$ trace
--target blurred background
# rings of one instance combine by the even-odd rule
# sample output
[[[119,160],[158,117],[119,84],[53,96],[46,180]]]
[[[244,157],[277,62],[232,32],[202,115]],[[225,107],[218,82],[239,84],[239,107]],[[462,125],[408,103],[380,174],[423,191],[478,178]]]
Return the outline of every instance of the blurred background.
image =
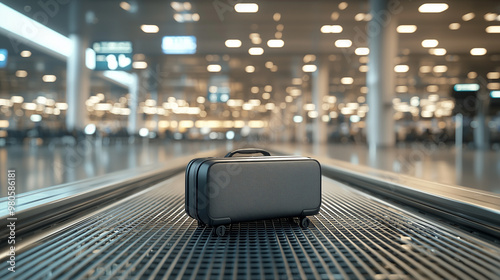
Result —
[[[7,168],[17,168],[19,193],[154,163],[207,150],[245,146],[257,146],[287,153],[315,154],[448,184],[460,185],[500,193],[500,2],[492,0],[470,1],[331,1],[248,1],[216,0],[211,1],[25,0],[2,0],[0,4],[0,165],[1,196],[6,196]]]

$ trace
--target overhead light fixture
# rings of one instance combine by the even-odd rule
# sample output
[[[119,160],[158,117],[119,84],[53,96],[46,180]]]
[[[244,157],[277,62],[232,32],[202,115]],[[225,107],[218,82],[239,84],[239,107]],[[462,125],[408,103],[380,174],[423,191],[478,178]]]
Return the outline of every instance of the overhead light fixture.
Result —
[[[362,65],[359,67],[359,71],[363,73],[368,72],[368,66],[366,65]]]
[[[252,73],[255,72],[255,67],[251,65],[249,65],[245,67],[245,71],[248,73]]]
[[[131,6],[128,2],[124,1],[121,1],[123,2],[119,2],[121,3],[119,4],[122,9],[128,11],[130,11],[131,7]]]
[[[342,78],[341,78],[340,82],[342,83],[340,84],[349,85],[353,84],[354,81],[352,77],[344,77]]]
[[[394,67],[394,71],[397,73],[405,73],[409,71],[409,66],[407,65],[397,65]]]
[[[212,65],[208,65],[207,68],[208,72],[220,72],[222,68],[221,65],[215,64],[210,64]]]
[[[0,3],[0,14],[2,15],[2,19],[0,22],[0,29],[6,30],[9,35],[12,35],[12,38],[30,42],[46,51],[56,54],[59,58],[63,58],[65,59],[71,55],[71,47],[72,43],[69,38],[26,16],[9,7],[2,3]],[[29,26],[29,32],[26,28]]]
[[[22,52],[21,50],[20,56],[26,58],[30,57],[32,55],[31,51],[27,50],[23,50]]]
[[[351,46],[352,45],[352,41],[348,39],[340,39],[335,41],[335,46],[339,48],[347,48]]]
[[[475,14],[471,12],[469,13],[468,13],[462,16],[462,20],[464,21],[468,21],[472,20],[475,16]]]
[[[17,70],[15,74],[17,76],[15,77],[23,78],[27,77],[28,74],[27,71],[23,70]]]
[[[484,19],[487,21],[495,21],[497,19],[498,15],[497,13],[487,13],[484,15]]]
[[[424,3],[426,4],[422,4],[418,9],[419,12],[422,13],[439,13],[443,12],[449,8],[448,4],[444,3]]]
[[[257,12],[259,8],[257,4],[255,3],[239,3],[234,6],[235,11],[239,13],[255,13]]]
[[[449,25],[449,29],[452,30],[457,30],[461,27],[460,23],[452,23]]]
[[[339,3],[338,7],[340,10],[344,10],[348,7],[348,3],[346,2],[343,2]]]
[[[487,78],[491,80],[500,79],[500,72],[491,72],[487,73]]]
[[[273,20],[277,22],[281,19],[281,14],[279,13],[274,13],[273,16]]]
[[[413,33],[417,30],[417,26],[415,25],[399,25],[397,28],[397,32],[400,33]]]
[[[248,50],[248,51],[250,55],[262,55],[264,53],[264,49],[260,47],[253,47]]]
[[[146,69],[148,65],[147,62],[143,61],[135,61],[132,63],[132,67],[135,69]]]
[[[284,41],[280,39],[270,39],[269,41],[268,39],[267,45],[271,48],[280,48],[284,46]]]
[[[235,39],[229,39],[225,41],[225,46],[229,48],[237,48],[241,47],[242,43],[241,40]]]
[[[426,65],[422,66],[419,69],[419,71],[422,73],[430,73],[432,71],[432,67],[430,66],[424,66]]]
[[[433,72],[438,73],[443,73],[447,71],[448,69],[446,65],[437,65],[432,68]]]
[[[302,70],[304,72],[315,72],[317,70],[317,66],[313,64],[305,64],[307,65],[303,65]]]
[[[433,48],[437,46],[439,44],[438,40],[434,39],[426,39],[422,41],[421,45],[426,48]]]
[[[358,55],[368,55],[369,53],[369,48],[365,47],[359,47],[355,49],[355,54]]]
[[[42,78],[43,81],[47,83],[51,83],[56,81],[57,77],[54,75],[44,75]]]
[[[159,31],[159,27],[156,25],[141,25],[141,30],[146,33],[158,33]]]
[[[500,33],[500,25],[496,25],[498,26],[490,26],[486,27],[485,31],[488,33]]]
[[[443,56],[446,55],[447,51],[446,49],[442,48],[431,48],[430,50],[429,48],[429,53],[433,55],[439,56]]]
[[[323,33],[341,33],[343,31],[343,27],[340,25],[323,25],[320,30]]]
[[[404,93],[408,92],[408,86],[396,86],[396,89],[395,89],[397,93]]]
[[[487,52],[488,51],[484,48],[473,48],[470,50],[470,54],[474,56],[481,56],[486,54]]]

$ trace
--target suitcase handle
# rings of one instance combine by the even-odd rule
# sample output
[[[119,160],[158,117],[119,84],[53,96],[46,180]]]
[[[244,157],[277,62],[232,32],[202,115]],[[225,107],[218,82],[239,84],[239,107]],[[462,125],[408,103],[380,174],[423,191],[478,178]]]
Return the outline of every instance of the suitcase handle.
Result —
[[[251,148],[246,148],[244,149],[238,149],[228,153],[228,154],[225,155],[225,157],[231,157],[236,154],[249,154],[260,153],[264,155],[265,156],[271,156],[270,152],[266,151],[266,150]]]

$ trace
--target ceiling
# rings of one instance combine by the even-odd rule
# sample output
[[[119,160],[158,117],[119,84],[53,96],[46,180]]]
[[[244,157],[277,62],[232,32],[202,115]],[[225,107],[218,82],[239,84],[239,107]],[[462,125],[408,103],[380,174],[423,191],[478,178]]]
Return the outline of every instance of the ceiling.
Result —
[[[232,0],[191,1],[192,11],[201,15],[198,22],[179,23],[174,20],[174,12],[169,1],[153,0],[131,2],[134,12],[123,10],[118,0],[88,0],[81,11],[91,23],[88,27],[89,42],[98,41],[129,40],[133,42],[134,53],[144,54],[149,66],[148,72],[157,78],[159,95],[165,97],[179,92],[195,96],[206,93],[205,85],[212,74],[207,72],[207,65],[213,63],[222,65],[221,73],[230,76],[232,96],[251,97],[250,87],[272,84],[276,98],[285,96],[284,90],[291,82],[293,77],[308,78],[301,70],[305,55],[314,54],[317,60],[330,61],[330,93],[353,100],[361,93],[366,81],[366,74],[358,69],[367,62],[353,53],[356,47],[367,47],[366,35],[367,21],[355,21],[356,14],[369,12],[368,1],[348,1],[348,6],[341,11],[340,1],[325,0],[309,1],[286,1],[276,0],[258,1],[259,11],[253,14],[237,14],[231,7]],[[397,10],[392,16],[400,24],[415,24],[418,30],[412,34],[398,34],[398,61],[411,67],[407,73],[397,74],[396,84],[408,86],[408,95],[426,94],[427,85],[438,85],[440,94],[447,95],[452,83],[468,81],[467,74],[473,71],[484,77],[488,72],[500,70],[500,34],[487,34],[484,29],[490,25],[500,25],[499,21],[488,22],[483,18],[486,13],[500,13],[500,2],[495,0],[469,1],[442,1],[449,4],[449,9],[440,14],[420,14],[417,7],[428,1],[396,1]],[[30,47],[15,48],[8,38],[0,36],[0,47],[9,49],[11,64],[6,70],[0,71],[0,92],[5,93],[29,91],[31,88],[64,91],[64,79],[57,80],[62,84],[47,86],[40,82],[32,85],[18,81],[14,75],[15,70],[23,68],[29,71],[64,73],[65,63],[34,50],[32,58],[26,59],[15,56],[19,51]],[[69,1],[5,0],[4,3],[33,18],[41,20],[49,27],[65,35],[69,35]],[[194,35],[197,39],[197,52],[193,55],[164,55],[161,50],[161,38],[166,35]],[[447,49],[447,56],[431,56],[421,44],[423,39],[438,39],[440,48]],[[285,43],[283,48],[269,48],[266,44],[267,40],[275,38],[278,25],[282,25],[282,38]],[[447,65],[449,70],[444,73],[422,73],[418,70],[422,66]],[[339,34],[322,34],[319,29],[326,24],[339,24],[344,30]],[[354,43],[349,49],[339,49],[333,45],[336,39],[350,39]],[[156,24],[160,30],[157,34],[146,34],[139,28],[143,24]],[[229,49],[224,45],[226,39],[238,39],[243,42],[240,48]],[[261,45],[265,53],[260,56],[248,55],[248,48]],[[483,56],[471,56],[469,50],[477,47],[487,48],[488,53]],[[249,33],[260,33],[262,44],[255,45],[250,41]],[[106,82],[94,77],[94,92],[106,86]],[[340,78],[347,76],[354,77],[353,85],[340,85]],[[272,73],[264,64],[270,60],[278,70]],[[471,12],[476,15],[472,20],[464,21],[461,16]],[[246,65],[255,65],[256,71],[250,74],[244,71]],[[449,23],[460,23],[461,27],[457,30],[450,30]],[[57,3],[46,10],[40,3]],[[282,15],[278,21],[272,18],[275,13]]]

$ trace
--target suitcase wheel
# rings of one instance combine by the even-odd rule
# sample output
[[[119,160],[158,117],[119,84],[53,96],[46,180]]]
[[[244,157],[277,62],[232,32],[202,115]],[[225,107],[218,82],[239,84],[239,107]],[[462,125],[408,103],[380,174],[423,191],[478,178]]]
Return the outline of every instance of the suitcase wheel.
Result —
[[[222,237],[224,236],[226,231],[226,227],[223,225],[219,225],[221,226],[216,227],[216,232],[217,236]]]
[[[198,227],[204,227],[207,225],[201,221],[198,221],[197,224]]]
[[[310,220],[306,217],[301,217],[300,220],[300,226],[303,228],[308,228],[310,223]]]

